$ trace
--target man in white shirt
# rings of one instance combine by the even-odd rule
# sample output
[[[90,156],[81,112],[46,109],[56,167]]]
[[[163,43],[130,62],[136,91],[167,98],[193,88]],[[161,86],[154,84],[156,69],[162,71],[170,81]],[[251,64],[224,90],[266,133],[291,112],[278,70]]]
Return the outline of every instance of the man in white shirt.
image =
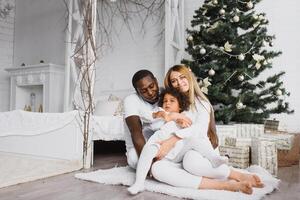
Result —
[[[141,114],[148,110],[151,111],[156,108],[159,96],[159,89],[157,80],[151,72],[147,70],[141,70],[136,72],[132,78],[132,84],[136,91],[137,92],[128,96],[124,99],[124,115],[125,121],[127,125],[127,130],[125,134],[126,150],[127,161],[129,166],[133,168],[136,168],[139,156],[145,144],[147,139],[154,133],[150,128],[150,124],[143,121]]]

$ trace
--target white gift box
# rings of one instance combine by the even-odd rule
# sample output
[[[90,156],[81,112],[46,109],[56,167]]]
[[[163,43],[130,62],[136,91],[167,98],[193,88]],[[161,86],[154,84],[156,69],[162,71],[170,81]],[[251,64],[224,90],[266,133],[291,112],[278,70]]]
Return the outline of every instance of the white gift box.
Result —
[[[268,171],[273,175],[277,176],[278,169],[277,156],[277,149],[276,144],[274,141],[266,140],[260,137],[261,138],[252,138],[251,149],[251,163],[259,165],[264,168]]]
[[[292,134],[265,134],[260,137],[262,139],[275,142],[276,144],[277,149],[282,150],[290,150],[292,147],[294,139],[294,135]]]
[[[229,163],[228,163],[230,166],[243,169],[249,167],[250,151],[250,147],[248,146],[235,147],[229,146],[219,146],[219,150],[221,155],[224,156],[228,156],[229,158]]]

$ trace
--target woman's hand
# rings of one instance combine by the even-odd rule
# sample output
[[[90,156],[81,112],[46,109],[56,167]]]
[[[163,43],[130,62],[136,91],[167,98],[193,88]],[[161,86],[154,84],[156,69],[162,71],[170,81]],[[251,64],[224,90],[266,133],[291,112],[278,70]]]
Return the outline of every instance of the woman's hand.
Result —
[[[192,122],[190,118],[189,118],[183,114],[179,113],[169,113],[168,115],[171,120],[168,121],[175,121],[181,128],[185,128],[191,126]]]
[[[173,136],[168,139],[164,140],[160,142],[157,142],[161,145],[159,150],[156,156],[157,160],[160,160],[164,158],[175,145],[177,141],[181,140],[182,139],[178,137],[174,135],[175,136]]]
[[[176,124],[182,128],[186,128],[192,125],[189,123],[189,121],[182,119],[177,119],[176,122]]]

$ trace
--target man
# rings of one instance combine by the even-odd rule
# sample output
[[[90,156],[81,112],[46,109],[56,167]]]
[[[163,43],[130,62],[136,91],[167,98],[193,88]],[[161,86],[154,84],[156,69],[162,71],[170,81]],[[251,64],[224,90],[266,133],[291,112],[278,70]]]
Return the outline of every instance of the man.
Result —
[[[151,72],[147,70],[141,70],[136,72],[132,78],[132,84],[136,91],[137,92],[128,96],[124,99],[124,115],[125,121],[127,125],[127,130],[125,134],[126,150],[127,161],[129,166],[135,169],[136,168],[139,156],[146,142],[154,132],[150,127],[150,125],[143,121],[146,117],[142,116],[142,113],[147,113],[148,111],[152,111],[159,105],[157,105],[159,97],[159,89],[158,85],[157,80]],[[157,154],[156,158],[161,159],[171,150],[177,140],[181,139],[176,136],[172,136],[172,137],[160,143],[160,148]],[[191,125],[191,119],[185,117],[176,119],[176,123],[180,123],[184,124]]]
[[[140,114],[145,112],[142,111],[151,111],[156,108],[159,96],[159,89],[157,80],[151,72],[147,70],[141,70],[136,72],[132,78],[132,84],[135,89],[136,93],[132,94],[128,96],[124,99],[124,105],[125,121],[127,125],[128,129],[125,139],[127,152],[126,153],[128,165],[133,168],[136,168],[139,156],[145,144],[147,139],[153,134],[149,127],[150,124],[143,122],[143,116]]]

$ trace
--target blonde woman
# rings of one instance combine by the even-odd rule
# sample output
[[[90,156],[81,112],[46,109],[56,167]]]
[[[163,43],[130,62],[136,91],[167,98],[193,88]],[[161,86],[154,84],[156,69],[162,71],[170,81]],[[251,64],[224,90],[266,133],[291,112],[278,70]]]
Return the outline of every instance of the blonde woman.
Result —
[[[202,189],[214,189],[236,191],[240,191],[248,194],[252,194],[252,187],[264,187],[259,177],[253,174],[246,174],[230,168],[225,164],[223,164],[218,167],[214,168],[208,159],[201,156],[198,152],[191,150],[185,152],[182,163],[176,163],[164,158],[177,141],[182,140],[176,134],[170,138],[162,142],[162,146],[157,155],[158,160],[152,166],[151,171],[154,178],[160,181],[175,186]],[[189,68],[184,65],[174,65],[167,73],[164,82],[166,88],[176,89],[180,92],[188,95],[190,103],[190,107],[189,111],[199,116],[202,120],[197,124],[193,124],[188,128],[184,129],[187,131],[194,131],[195,133],[200,135],[207,134],[214,148],[218,147],[218,138],[216,132],[214,114],[213,109],[208,99],[201,91],[195,77]]]

